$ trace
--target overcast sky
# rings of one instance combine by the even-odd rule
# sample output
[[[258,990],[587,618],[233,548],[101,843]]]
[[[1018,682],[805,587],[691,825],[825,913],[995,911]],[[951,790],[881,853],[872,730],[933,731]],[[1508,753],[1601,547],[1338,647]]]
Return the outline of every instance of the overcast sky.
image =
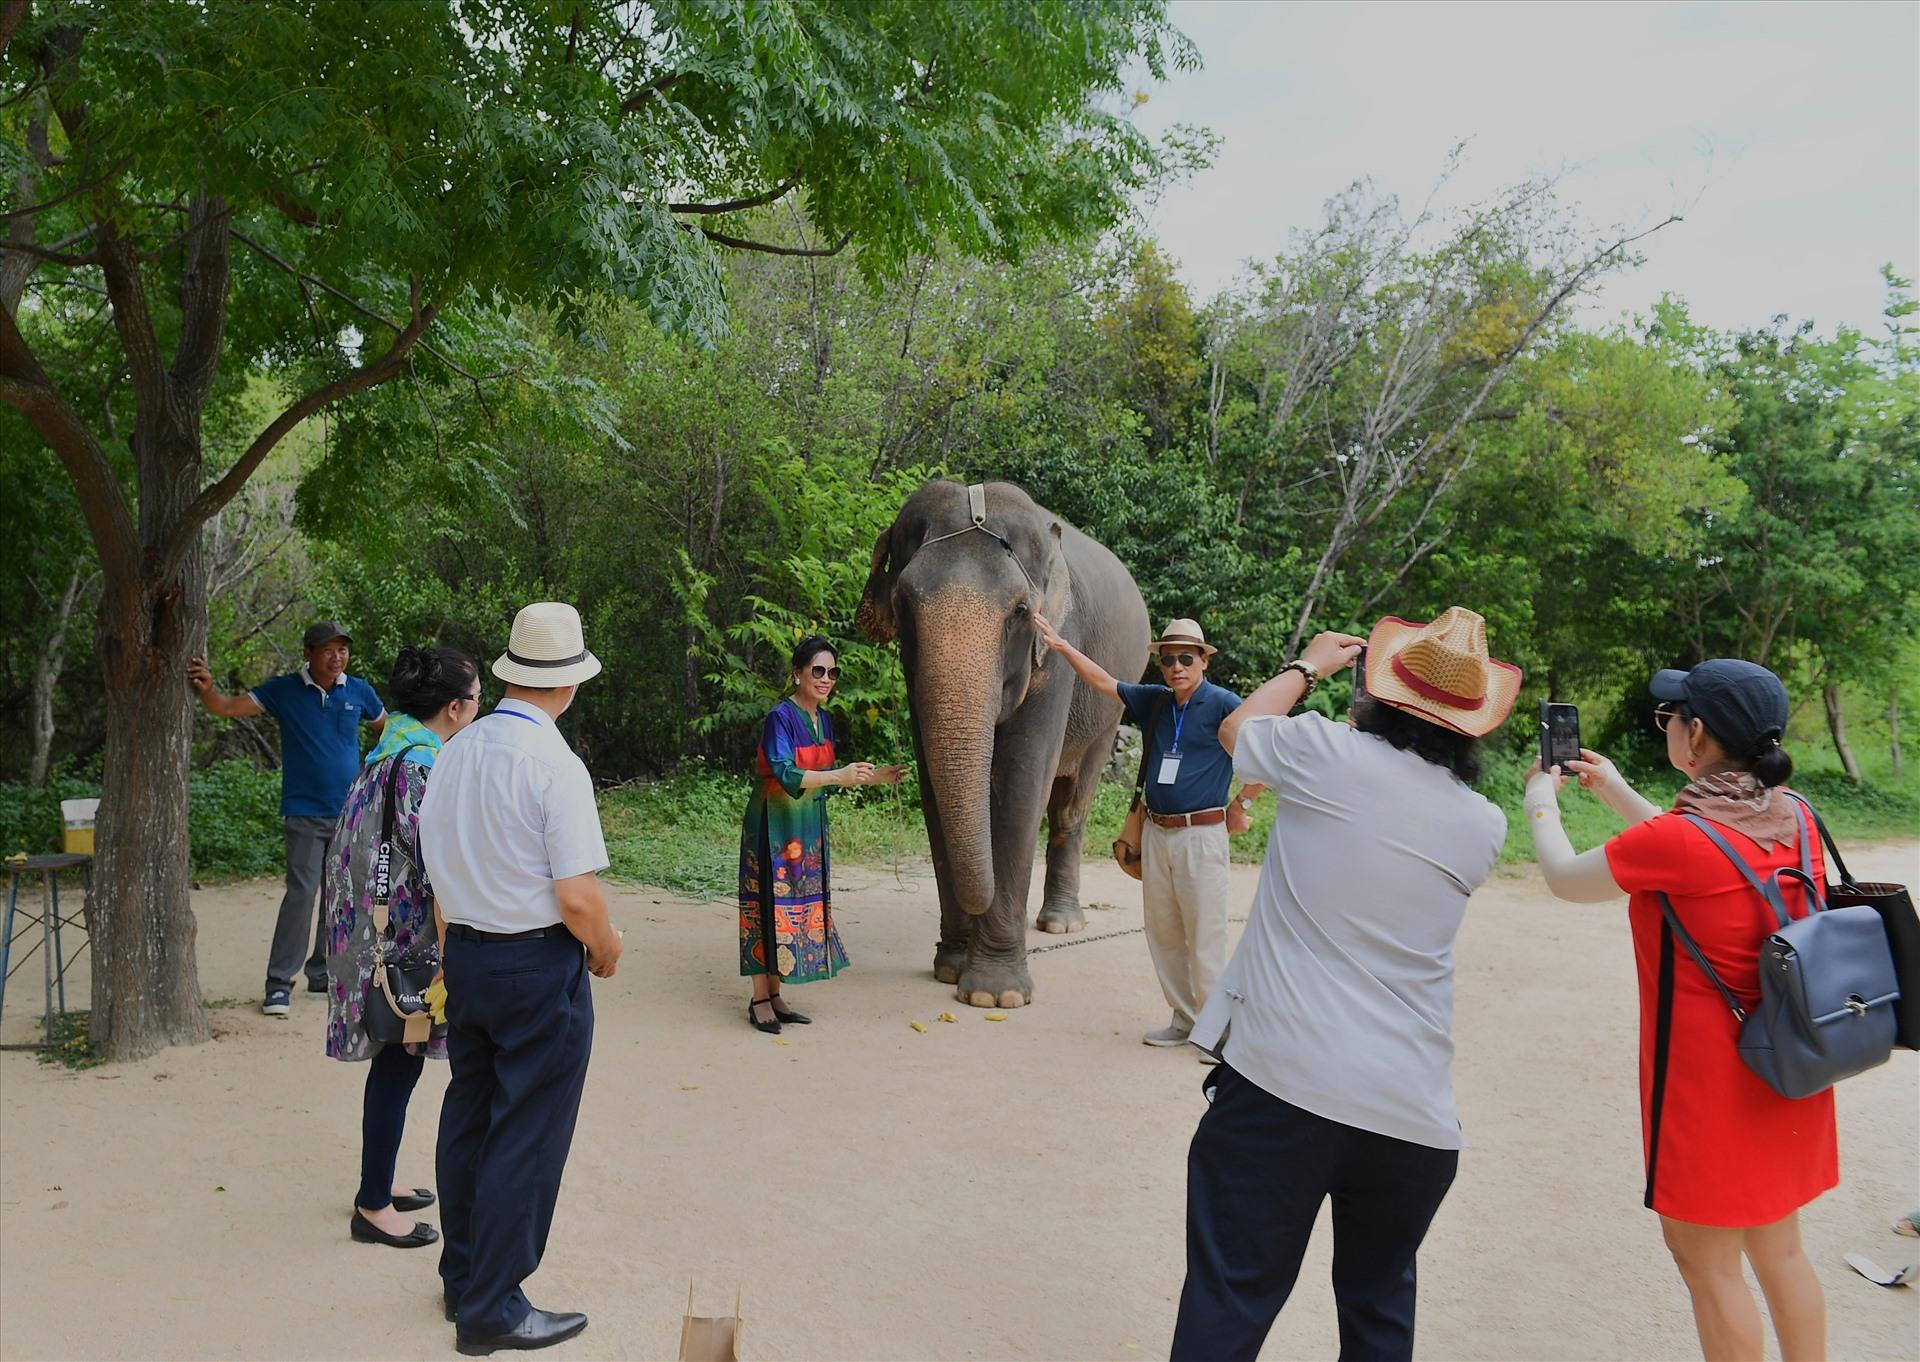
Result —
[[[1150,133],[1177,122],[1206,125],[1224,139],[1214,168],[1165,196],[1148,223],[1203,299],[1229,283],[1245,259],[1277,253],[1290,230],[1315,225],[1325,199],[1362,175],[1414,206],[1424,199],[1454,142],[1471,139],[1452,201],[1476,198],[1532,173],[1571,167],[1564,191],[1593,223],[1649,224],[1678,209],[1688,218],[1645,242],[1646,265],[1610,283],[1599,304],[1605,315],[1644,309],[1665,290],[1685,296],[1698,319],[1725,328],[1762,324],[1775,313],[1878,329],[1883,261],[1913,277],[1920,241],[1920,7],[1910,2],[1785,4],[1283,4],[1273,0],[1174,0],[1173,21],[1200,47],[1205,69],[1151,87],[1136,120]]]

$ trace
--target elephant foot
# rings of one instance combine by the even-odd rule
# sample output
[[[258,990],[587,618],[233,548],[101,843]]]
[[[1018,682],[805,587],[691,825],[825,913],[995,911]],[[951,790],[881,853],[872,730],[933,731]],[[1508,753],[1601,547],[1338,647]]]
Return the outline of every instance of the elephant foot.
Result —
[[[966,966],[959,974],[955,996],[960,1001],[974,1007],[1012,1009],[1030,1004],[1032,1000],[1032,980],[1024,964],[973,963]]]
[[[933,971],[936,981],[946,984],[957,984],[967,962],[967,950],[964,945],[953,947],[942,944],[936,948]]]
[[[1036,918],[1035,929],[1051,934],[1076,933],[1086,930],[1086,920],[1083,910],[1076,902],[1046,903]]]

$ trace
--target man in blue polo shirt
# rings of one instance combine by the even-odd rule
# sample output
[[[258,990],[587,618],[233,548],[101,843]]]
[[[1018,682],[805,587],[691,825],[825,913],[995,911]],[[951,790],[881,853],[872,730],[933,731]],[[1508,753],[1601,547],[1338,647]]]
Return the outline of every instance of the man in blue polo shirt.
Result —
[[[314,918],[313,945],[304,967],[309,992],[324,992],[327,986],[324,928],[317,906],[326,856],[337,819],[360,762],[359,724],[366,723],[377,741],[387,720],[382,702],[368,681],[345,675],[351,640],[335,622],[321,621],[307,628],[302,642],[306,661],[298,672],[274,676],[241,695],[227,697],[216,689],[205,657],[195,657],[186,675],[207,712],[224,719],[270,714],[281,726],[282,790],[280,810],[285,826],[286,883],[270,950],[262,1009],[267,1016],[286,1017],[306,942],[308,918]]]
[[[1204,679],[1213,649],[1196,620],[1176,618],[1150,647],[1157,658],[1164,685],[1122,683],[1061,638],[1045,618],[1035,614],[1034,623],[1047,645],[1067,659],[1080,680],[1096,691],[1121,701],[1128,719],[1142,731],[1147,815],[1142,834],[1142,888],[1145,934],[1163,993],[1173,1013],[1169,1025],[1147,1033],[1142,1040],[1149,1046],[1185,1045],[1197,1017],[1228,961],[1227,913],[1230,867],[1229,834],[1246,831],[1252,805],[1265,786],[1247,785],[1229,801],[1234,762],[1216,736],[1221,722],[1241,704],[1241,696]],[[1217,1062],[1202,1051],[1201,1062]]]

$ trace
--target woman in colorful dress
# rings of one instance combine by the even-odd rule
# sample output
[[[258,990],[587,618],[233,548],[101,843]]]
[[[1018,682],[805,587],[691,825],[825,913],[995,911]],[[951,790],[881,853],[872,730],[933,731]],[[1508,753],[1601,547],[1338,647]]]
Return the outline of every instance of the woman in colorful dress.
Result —
[[[390,859],[390,913],[397,962],[408,967],[439,956],[440,936],[432,891],[418,853],[418,809],[436,756],[444,742],[478,718],[481,690],[475,659],[455,648],[405,648],[397,656],[387,691],[392,716],[349,791],[333,837],[324,880],[329,980],[326,1053],[341,1061],[370,1061],[364,1093],[360,1184],[349,1229],[352,1239],[404,1248],[421,1247],[438,1241],[438,1230],[405,1214],[433,1203],[431,1190],[394,1186],[395,1166],[409,1099],[427,1058],[446,1059],[444,1038],[421,1044],[384,1045],[369,1038],[364,1021],[373,976],[377,936],[372,917],[372,883],[390,785],[397,802]]]
[[[807,1025],[812,1020],[787,1006],[780,994],[781,985],[830,978],[849,963],[831,914],[830,864],[825,797],[833,787],[898,783],[903,772],[900,766],[878,767],[862,762],[836,767],[832,726],[824,709],[840,674],[829,640],[815,634],[800,641],[791,655],[793,693],[765,719],[756,760],[758,782],[743,819],[739,883],[740,970],[753,981],[748,1020],[759,1030],[777,1035],[784,1024]]]
[[[1705,972],[1676,947],[1660,903],[1664,894],[1720,979],[1749,1005],[1759,995],[1759,947],[1775,924],[1770,908],[1688,814],[1710,823],[1760,881],[1807,858],[1814,883],[1826,881],[1820,842],[1796,800],[1782,789],[1793,765],[1780,743],[1789,717],[1789,698],[1777,675],[1751,661],[1712,658],[1689,670],[1661,670],[1649,684],[1670,763],[1690,781],[1665,813],[1634,791],[1607,758],[1586,749],[1564,772],[1530,772],[1524,808],[1543,876],[1556,897],[1575,902],[1615,902],[1625,893],[1639,982],[1641,1098],[1647,1206],[1659,1214],[1665,1241],[1690,1294],[1702,1351],[1707,1360],[1759,1358],[1763,1347],[1762,1319],[1742,1271],[1744,1257],[1765,1296],[1784,1362],[1826,1357],[1823,1290],[1802,1248],[1798,1210],[1839,1181],[1833,1090],[1798,1099],[1782,1097],[1743,1063],[1737,1050],[1738,1024]],[[1568,774],[1630,826],[1603,845],[1575,855],[1560,820],[1557,791]]]

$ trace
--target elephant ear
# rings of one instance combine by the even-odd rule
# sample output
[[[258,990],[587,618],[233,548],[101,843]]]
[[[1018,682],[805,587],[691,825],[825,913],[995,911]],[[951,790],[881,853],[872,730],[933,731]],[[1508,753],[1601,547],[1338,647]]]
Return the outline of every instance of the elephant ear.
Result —
[[[1058,521],[1053,521],[1049,527],[1050,536],[1044,575],[1041,584],[1040,611],[1056,629],[1064,631],[1071,609],[1071,572],[1061,543],[1062,529]],[[1035,630],[1033,663],[1036,668],[1043,667],[1051,652]]]
[[[890,565],[892,526],[876,538],[870,565],[870,572],[854,620],[855,625],[870,639],[877,643],[891,642],[897,635],[892,603],[895,575]]]

